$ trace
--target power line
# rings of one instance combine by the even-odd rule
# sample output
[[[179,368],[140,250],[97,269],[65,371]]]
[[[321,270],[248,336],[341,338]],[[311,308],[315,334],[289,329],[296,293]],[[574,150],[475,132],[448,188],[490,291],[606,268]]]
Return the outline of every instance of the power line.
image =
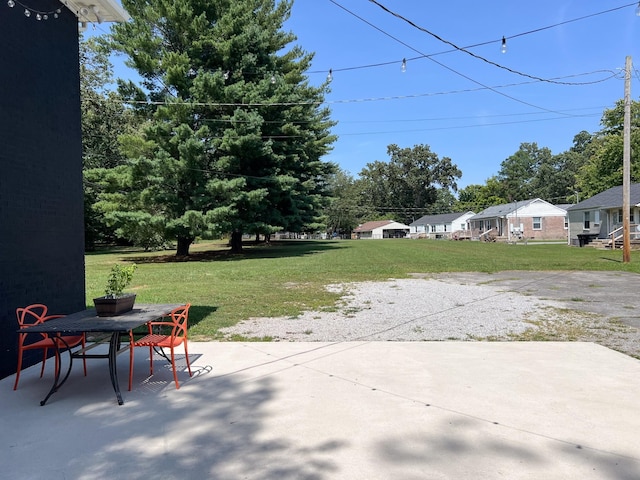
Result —
[[[323,105],[359,103],[398,100],[410,99],[466,93],[471,93],[486,90],[495,90],[539,83],[538,79],[530,81],[494,86],[487,86],[480,84],[482,87],[447,91],[380,97],[374,97],[354,99],[346,99],[315,101],[293,102],[220,102],[201,102],[181,101],[177,99],[169,101],[143,101],[123,100],[123,103],[134,105],[160,105],[165,106],[174,105],[200,107],[267,107],[272,106],[276,107],[289,106],[318,106]],[[567,78],[590,75],[607,72],[612,74],[605,78],[591,82],[586,82],[590,84],[601,83],[617,77],[618,72],[607,70],[598,70],[590,72],[577,74],[557,78]],[[530,104],[526,104],[550,113],[560,113],[556,111],[544,109]]]
[[[486,127],[511,125],[529,123],[534,123],[546,121],[565,120],[577,117],[582,117],[584,118],[600,116],[600,114],[590,114],[588,115],[570,116],[565,116],[543,119],[536,119],[508,122],[481,123],[470,125],[448,126],[419,129],[410,129],[390,131],[363,132],[359,133],[335,133],[339,136],[351,136],[374,135],[417,132],[440,131],[453,130]]]

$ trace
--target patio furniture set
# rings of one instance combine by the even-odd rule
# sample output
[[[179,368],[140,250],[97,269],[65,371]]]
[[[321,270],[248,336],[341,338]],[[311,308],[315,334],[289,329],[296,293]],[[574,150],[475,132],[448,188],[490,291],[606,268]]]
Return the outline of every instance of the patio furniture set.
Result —
[[[188,353],[187,336],[188,316],[190,305],[166,304],[148,304],[138,305],[131,311],[115,316],[105,317],[97,315],[93,308],[68,315],[48,315],[48,306],[41,304],[34,304],[27,307],[21,307],[16,310],[19,325],[18,334],[18,362],[14,390],[17,389],[25,351],[39,349],[43,350],[42,365],[40,375],[42,377],[49,351],[53,349],[55,360],[54,381],[47,395],[39,404],[45,405],[47,401],[67,380],[71,371],[74,359],[82,359],[86,377],[86,360],[97,358],[108,359],[111,382],[119,405],[124,403],[119,386],[116,361],[118,354],[128,349],[130,353],[129,379],[128,388],[132,389],[134,359],[135,347],[149,347],[150,365],[150,374],[153,375],[153,352],[158,353],[171,363],[176,389],[179,389],[175,358],[175,347],[183,345],[189,375],[192,376]],[[87,343],[87,335],[91,333],[105,333],[109,339],[108,353],[91,353],[101,342]],[[69,360],[66,372],[61,373],[61,356],[64,351],[69,352]],[[140,338],[135,338],[134,329],[147,325],[146,333]],[[165,347],[171,351],[168,357],[164,352]],[[128,335],[128,342],[122,342],[122,337]]]

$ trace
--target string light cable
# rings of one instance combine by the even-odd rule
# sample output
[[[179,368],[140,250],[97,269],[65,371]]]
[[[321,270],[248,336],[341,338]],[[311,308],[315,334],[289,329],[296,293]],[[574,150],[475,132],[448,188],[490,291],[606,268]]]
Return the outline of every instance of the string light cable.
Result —
[[[563,82],[551,79],[547,79],[512,69],[485,58],[463,47],[459,47],[451,41],[447,40],[425,28],[418,25],[412,21],[385,6],[376,0],[369,0],[369,2],[374,4],[387,13],[407,23],[418,30],[431,36],[439,41],[452,47],[456,50],[467,54],[486,63],[514,74],[543,82],[564,85],[570,85],[573,83],[567,82]],[[506,38],[503,36],[501,41],[504,50],[506,47]],[[530,32],[532,33],[541,30],[535,30]],[[525,35],[523,33],[517,36]],[[329,0],[334,4],[333,0]]]
[[[519,37],[536,33],[593,17],[609,13],[635,5],[635,2],[617,7],[572,19],[520,33],[504,37],[502,37],[505,41]],[[398,64],[398,60],[391,60],[369,64],[338,68],[333,68],[332,72],[341,72],[369,68],[373,68]],[[405,69],[408,62],[425,59],[458,51],[453,48],[446,50],[429,54],[424,54],[409,58],[404,58]],[[501,43],[503,39],[495,39],[460,47],[465,50],[496,43]],[[334,0],[328,0],[333,4],[351,14],[357,17],[357,15],[345,7]],[[316,70],[308,72],[312,74],[327,73],[326,70]]]
[[[328,0],[338,6],[361,21],[378,31],[404,46],[427,58],[429,60],[443,68],[465,79],[499,95],[521,104],[543,111],[563,115],[559,112],[533,104],[507,94],[485,84],[463,73],[456,70],[433,58],[428,56],[414,47],[387,32],[383,29],[379,27],[353,12],[347,9],[333,0]]]
[[[17,5],[23,9],[24,16],[28,18],[32,16],[38,21],[45,20],[45,21],[51,18],[57,19],[62,12],[62,10],[60,7],[54,8],[50,10],[39,10],[29,6],[23,3],[19,0],[7,0],[7,5],[9,8],[13,8]]]

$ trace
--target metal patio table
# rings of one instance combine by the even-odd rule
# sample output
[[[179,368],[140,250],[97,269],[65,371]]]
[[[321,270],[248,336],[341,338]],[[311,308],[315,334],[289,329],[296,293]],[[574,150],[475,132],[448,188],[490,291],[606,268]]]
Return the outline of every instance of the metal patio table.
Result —
[[[62,349],[69,352],[69,365],[65,375],[61,379],[60,368],[56,373],[52,387],[45,398],[39,403],[44,406],[50,396],[58,390],[66,381],[70,374],[74,358],[107,358],[109,362],[110,377],[119,405],[124,403],[121,394],[117,374],[116,359],[119,352],[130,347],[121,348],[120,336],[140,326],[168,315],[183,304],[143,304],[135,306],[134,310],[112,317],[98,317],[94,308],[49,320],[41,324],[17,330],[21,333],[43,333],[51,335],[59,334],[63,335],[87,333],[111,333],[108,354],[93,354],[87,353],[95,344],[79,350],[73,351],[61,336],[59,340],[66,346]],[[56,341],[55,354],[60,362],[61,351]]]

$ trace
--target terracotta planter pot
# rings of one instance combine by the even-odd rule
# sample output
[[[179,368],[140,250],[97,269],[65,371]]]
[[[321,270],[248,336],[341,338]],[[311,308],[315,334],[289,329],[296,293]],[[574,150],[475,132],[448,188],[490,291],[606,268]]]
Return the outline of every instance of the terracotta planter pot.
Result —
[[[124,294],[115,298],[99,297],[93,299],[97,314],[97,315],[101,317],[116,316],[132,310],[135,302],[136,295],[134,292],[129,294]]]

